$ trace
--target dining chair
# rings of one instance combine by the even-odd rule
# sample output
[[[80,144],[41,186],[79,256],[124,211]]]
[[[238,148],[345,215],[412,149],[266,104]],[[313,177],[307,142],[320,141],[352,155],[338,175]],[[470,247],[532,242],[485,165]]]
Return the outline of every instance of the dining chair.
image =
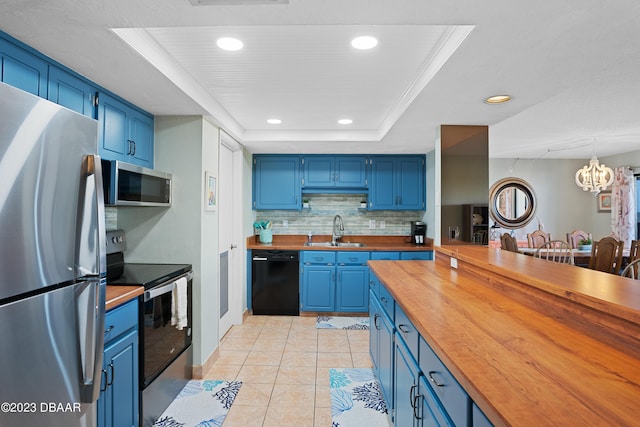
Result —
[[[638,259],[640,259],[640,241],[638,240],[632,240],[630,245],[629,254],[628,259],[627,257],[627,262],[630,263]]]
[[[578,244],[580,240],[586,240],[592,238],[592,234],[582,230],[576,229],[571,232],[566,234],[566,238],[568,245],[569,243],[570,248],[574,249],[578,248]]]
[[[611,237],[604,237],[600,241],[593,241],[591,255],[588,268],[599,271],[617,274],[620,272],[622,261],[624,242]]]
[[[550,233],[545,232],[541,230],[536,230],[531,233],[527,233],[528,248],[537,248],[542,246],[548,242],[551,241],[551,237]]]
[[[504,233],[501,237],[501,249],[513,252],[519,252],[517,242],[517,240],[508,233]]]
[[[564,263],[572,265],[574,264],[573,253],[567,242],[559,240],[552,240],[545,243],[536,250],[534,256],[538,258],[560,263]]]
[[[628,277],[634,279],[640,279],[638,272],[640,265],[640,258],[638,258],[628,264],[627,265],[624,269],[621,274],[621,276],[626,277]]]

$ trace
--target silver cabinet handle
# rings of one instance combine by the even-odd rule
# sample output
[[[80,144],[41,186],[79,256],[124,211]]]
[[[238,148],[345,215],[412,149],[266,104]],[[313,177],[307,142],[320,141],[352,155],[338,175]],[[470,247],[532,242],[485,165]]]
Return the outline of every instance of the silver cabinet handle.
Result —
[[[407,328],[407,326],[403,324],[399,324],[398,327],[398,328],[402,333],[407,334],[411,331]]]
[[[444,387],[445,385],[446,384],[439,383],[433,376],[433,374],[436,374],[436,371],[429,371],[428,373],[429,381],[433,383],[435,386],[440,387]]]

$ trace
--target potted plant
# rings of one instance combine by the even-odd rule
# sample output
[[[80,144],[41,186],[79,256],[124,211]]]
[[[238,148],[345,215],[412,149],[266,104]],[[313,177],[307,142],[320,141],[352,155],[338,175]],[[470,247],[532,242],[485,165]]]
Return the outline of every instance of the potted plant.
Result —
[[[307,208],[311,207],[309,205],[309,201],[308,199],[304,199],[303,202],[303,208]]]
[[[578,241],[578,249],[581,250],[591,250],[592,248],[592,239],[590,238],[586,238],[588,239],[582,239]]]
[[[367,208],[367,201],[365,200],[361,200],[360,203],[360,208],[364,209]]]

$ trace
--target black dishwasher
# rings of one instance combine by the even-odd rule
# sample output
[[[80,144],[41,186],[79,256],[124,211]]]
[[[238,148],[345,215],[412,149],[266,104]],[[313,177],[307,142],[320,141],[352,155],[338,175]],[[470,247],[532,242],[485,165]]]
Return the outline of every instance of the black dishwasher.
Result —
[[[299,315],[299,251],[261,250],[252,250],[252,310],[254,315]]]

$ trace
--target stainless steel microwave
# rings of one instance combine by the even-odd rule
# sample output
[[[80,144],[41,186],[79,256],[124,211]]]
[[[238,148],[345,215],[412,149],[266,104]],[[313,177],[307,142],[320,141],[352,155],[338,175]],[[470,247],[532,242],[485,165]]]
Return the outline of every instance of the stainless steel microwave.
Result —
[[[172,175],[167,173],[119,161],[110,161],[102,160],[105,205],[118,206],[150,206],[167,207],[171,206],[171,187]]]

